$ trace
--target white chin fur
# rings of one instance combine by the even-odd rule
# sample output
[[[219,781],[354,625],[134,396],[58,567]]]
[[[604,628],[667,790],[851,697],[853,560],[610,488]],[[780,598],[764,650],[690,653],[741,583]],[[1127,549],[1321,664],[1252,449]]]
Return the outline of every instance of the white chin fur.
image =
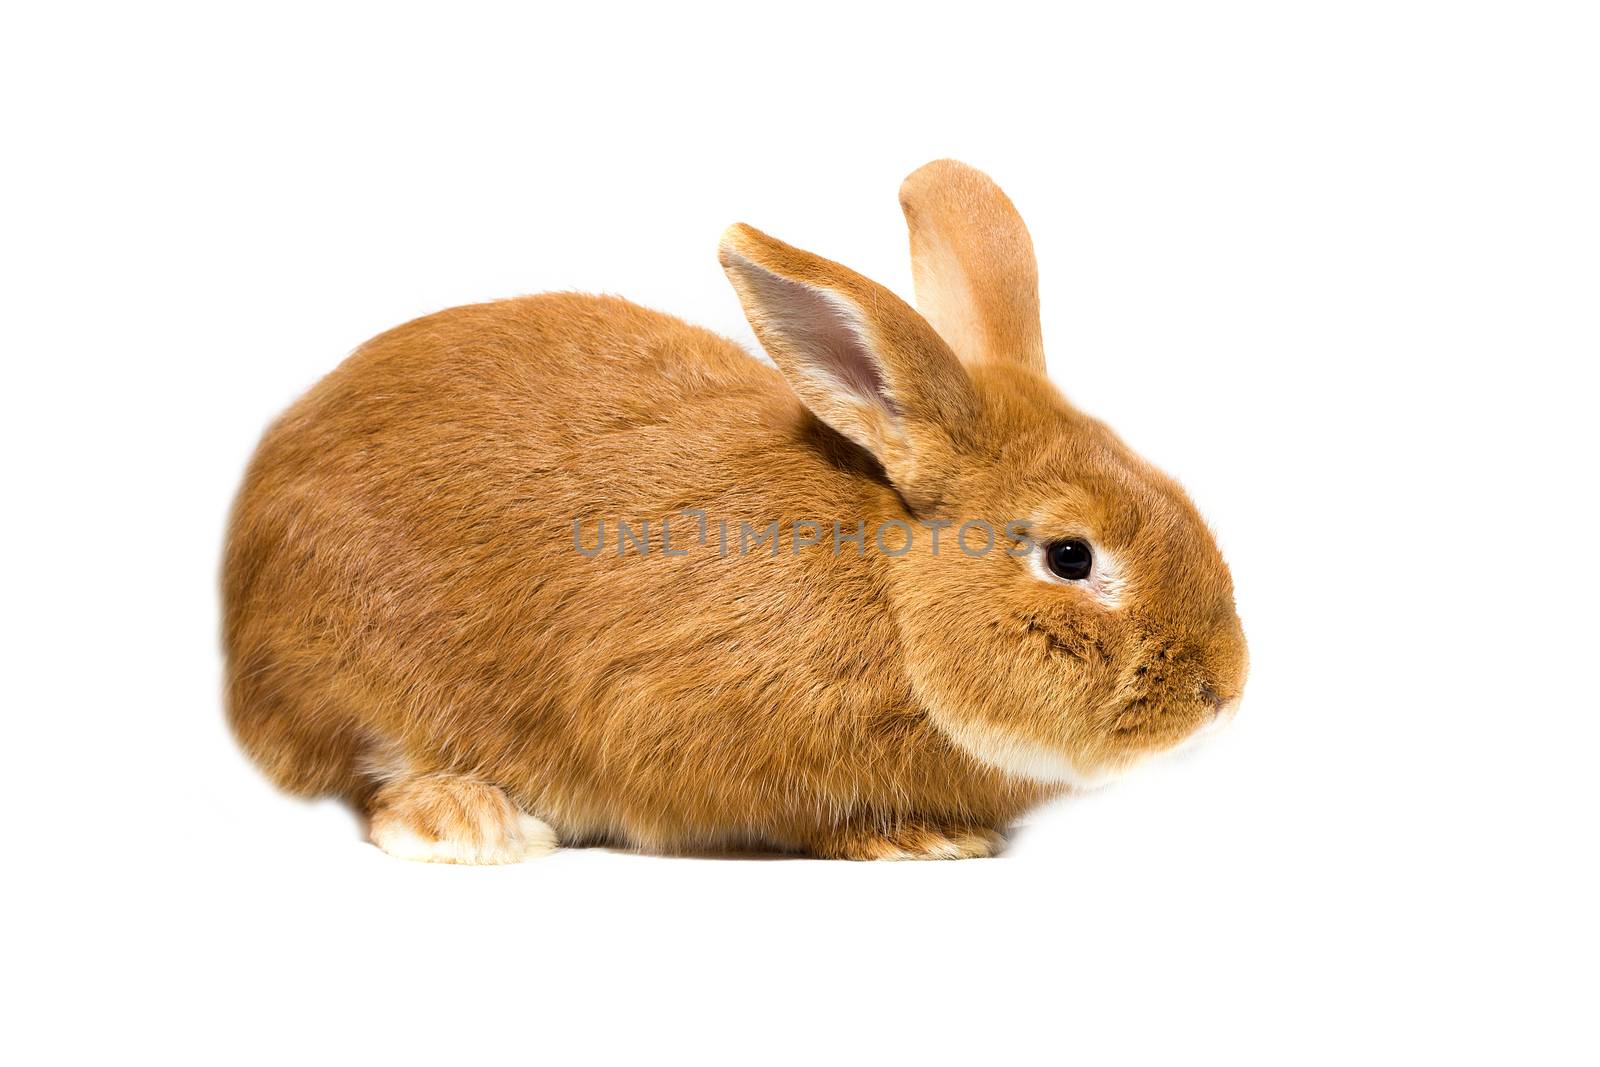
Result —
[[[981,762],[1012,776],[1044,784],[1066,785],[1080,791],[1098,789],[1118,779],[1134,766],[1152,757],[1160,757],[1193,750],[1231,723],[1238,706],[1235,702],[1223,707],[1220,712],[1177,745],[1163,752],[1152,753],[1121,768],[1084,772],[1064,754],[1031,741],[1010,735],[990,727],[966,724],[956,727],[944,727],[946,734],[964,751]]]
[[[1045,784],[1063,784],[1079,790],[1089,790],[1104,786],[1120,776],[1120,771],[1086,772],[1080,769],[1064,754],[1031,741],[1007,735],[1001,731],[976,725],[965,724],[954,728],[946,727],[946,733],[961,749],[979,761],[1013,776]]]

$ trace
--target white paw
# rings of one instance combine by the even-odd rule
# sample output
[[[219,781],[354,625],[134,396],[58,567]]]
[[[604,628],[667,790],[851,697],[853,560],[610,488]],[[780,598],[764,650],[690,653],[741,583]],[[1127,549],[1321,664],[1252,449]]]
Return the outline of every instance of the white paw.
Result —
[[[507,822],[493,827],[490,833],[474,833],[434,838],[424,835],[400,819],[378,817],[372,824],[370,835],[372,842],[391,856],[414,861],[480,865],[515,863],[549,854],[558,848],[558,840],[553,830],[541,820],[518,811]]]

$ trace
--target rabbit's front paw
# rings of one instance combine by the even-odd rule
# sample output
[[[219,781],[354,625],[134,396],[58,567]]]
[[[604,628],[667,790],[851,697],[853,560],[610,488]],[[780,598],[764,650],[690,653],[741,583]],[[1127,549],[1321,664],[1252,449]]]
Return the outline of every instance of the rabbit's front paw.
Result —
[[[392,856],[409,860],[466,864],[494,864],[513,863],[554,852],[558,844],[555,833],[546,823],[520,810],[499,788],[468,777],[444,773],[404,778],[384,785],[374,797],[370,807],[370,840]]]

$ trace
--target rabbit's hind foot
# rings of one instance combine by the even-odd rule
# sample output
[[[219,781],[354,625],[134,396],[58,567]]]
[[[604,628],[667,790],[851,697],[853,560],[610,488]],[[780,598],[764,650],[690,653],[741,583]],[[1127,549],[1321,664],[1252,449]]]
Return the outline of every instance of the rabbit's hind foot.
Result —
[[[381,786],[368,802],[371,841],[392,856],[408,860],[465,864],[495,864],[514,863],[551,853],[559,846],[556,835],[546,823],[520,810],[499,788],[467,776],[448,774],[427,774],[396,779]]]
[[[860,825],[839,827],[812,844],[811,852],[823,858],[869,861],[878,860],[927,860],[981,858],[997,855],[1006,843],[997,831],[985,827],[969,825],[946,825],[912,820],[886,826]]]

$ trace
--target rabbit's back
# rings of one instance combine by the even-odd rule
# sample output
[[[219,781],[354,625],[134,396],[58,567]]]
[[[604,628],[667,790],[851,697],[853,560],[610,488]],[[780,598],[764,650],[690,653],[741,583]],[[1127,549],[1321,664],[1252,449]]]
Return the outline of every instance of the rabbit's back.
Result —
[[[771,837],[774,797],[810,807],[818,795],[860,788],[836,756],[842,748],[918,779],[931,777],[910,737],[926,729],[905,687],[879,559],[871,553],[775,550],[762,536],[802,518],[851,529],[894,511],[893,493],[867,458],[808,415],[772,370],[724,338],[617,299],[558,294],[463,308],[415,321],[372,340],[291,409],[266,435],[238,500],[227,553],[225,591],[232,720],[247,749],[286,788],[357,797],[397,769],[470,772],[499,783],[567,835],[681,843],[713,825],[724,839],[752,819]],[[701,785],[706,781],[748,783],[747,789]]]

